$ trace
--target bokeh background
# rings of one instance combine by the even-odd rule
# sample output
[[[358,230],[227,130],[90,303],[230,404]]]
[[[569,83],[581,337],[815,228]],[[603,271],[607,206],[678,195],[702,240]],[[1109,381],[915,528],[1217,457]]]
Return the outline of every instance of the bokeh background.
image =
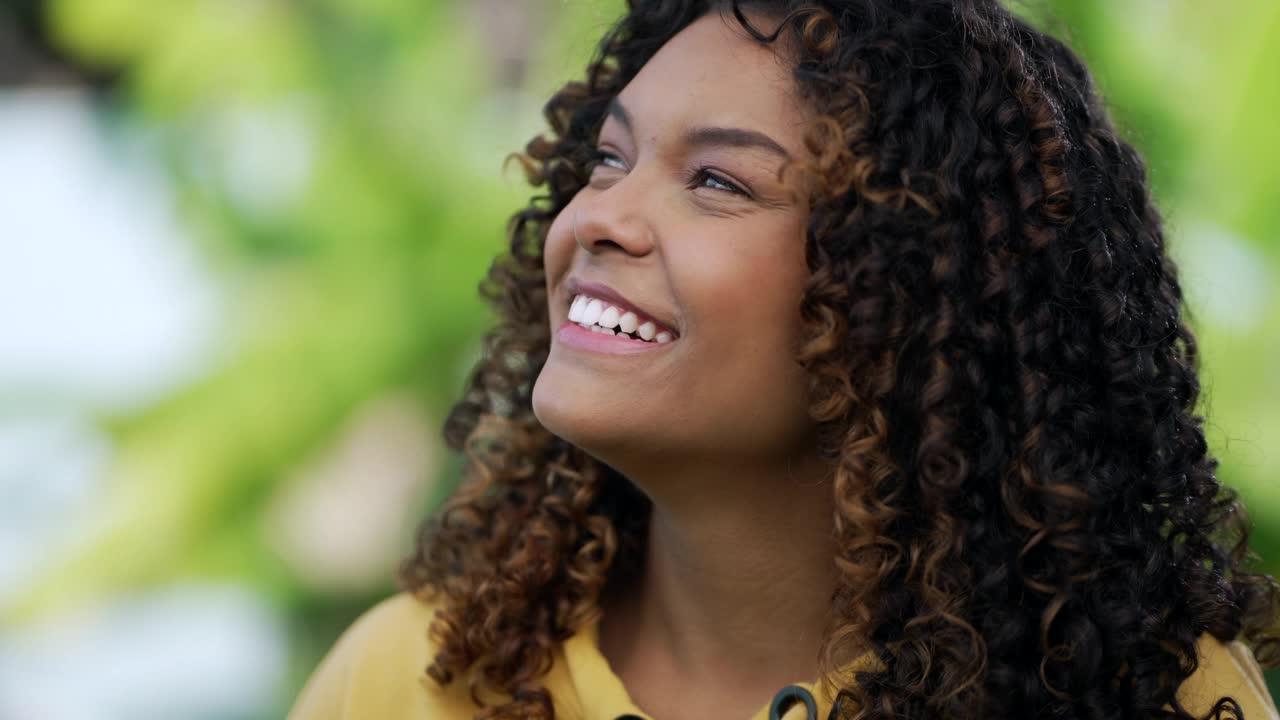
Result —
[[[545,129],[540,106],[563,81],[578,77],[598,37],[623,6],[615,0],[0,0],[0,719],[279,719],[332,640],[362,611],[392,591],[392,573],[417,524],[451,486],[460,466],[441,446],[439,426],[469,367],[488,316],[475,288],[504,235],[506,219],[531,193],[514,164],[503,173],[503,157]],[[1203,404],[1221,479],[1240,490],[1255,526],[1261,568],[1280,575],[1280,298],[1272,287],[1280,272],[1280,82],[1280,2],[1244,0],[1225,5],[1184,0],[1059,0],[1015,7],[1069,41],[1090,62],[1123,133],[1145,154],[1203,350]]]

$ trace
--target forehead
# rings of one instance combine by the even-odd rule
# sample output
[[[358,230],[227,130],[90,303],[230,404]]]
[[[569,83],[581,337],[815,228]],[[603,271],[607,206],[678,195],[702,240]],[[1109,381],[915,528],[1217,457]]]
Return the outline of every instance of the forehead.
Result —
[[[782,37],[767,47],[751,39],[732,14],[713,11],[696,20],[666,42],[619,94],[619,100],[631,113],[638,133],[657,135],[688,126],[707,124],[728,124],[766,132],[796,156],[808,111],[797,97],[788,58],[782,50]],[[760,15],[747,15],[756,28],[770,33],[775,23]]]

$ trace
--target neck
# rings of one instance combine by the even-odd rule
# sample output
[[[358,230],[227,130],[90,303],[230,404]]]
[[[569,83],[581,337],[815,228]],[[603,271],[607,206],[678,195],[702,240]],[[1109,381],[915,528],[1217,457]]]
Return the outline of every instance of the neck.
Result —
[[[644,568],[630,584],[609,594],[600,628],[601,649],[640,705],[645,686],[657,697],[676,687],[721,688],[755,709],[786,683],[817,679],[819,653],[835,581],[832,559],[831,489],[825,465],[815,460],[713,474],[663,471],[659,482],[638,483],[653,501]]]

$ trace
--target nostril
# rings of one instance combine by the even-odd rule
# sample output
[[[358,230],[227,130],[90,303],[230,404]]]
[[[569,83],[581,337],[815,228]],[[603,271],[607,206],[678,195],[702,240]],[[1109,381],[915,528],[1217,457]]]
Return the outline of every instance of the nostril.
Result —
[[[597,246],[611,246],[617,249],[622,250],[622,246],[618,243],[614,241],[607,239],[598,239],[593,244]]]

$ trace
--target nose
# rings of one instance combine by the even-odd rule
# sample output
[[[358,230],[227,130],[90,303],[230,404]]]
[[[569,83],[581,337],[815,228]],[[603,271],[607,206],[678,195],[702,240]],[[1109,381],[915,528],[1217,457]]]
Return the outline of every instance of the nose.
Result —
[[[581,200],[573,212],[572,227],[576,242],[587,251],[594,254],[605,252],[611,249],[620,250],[632,256],[645,256],[654,249],[654,234],[651,226],[639,210],[639,200],[636,186],[626,187],[629,177],[612,185],[605,191]]]

